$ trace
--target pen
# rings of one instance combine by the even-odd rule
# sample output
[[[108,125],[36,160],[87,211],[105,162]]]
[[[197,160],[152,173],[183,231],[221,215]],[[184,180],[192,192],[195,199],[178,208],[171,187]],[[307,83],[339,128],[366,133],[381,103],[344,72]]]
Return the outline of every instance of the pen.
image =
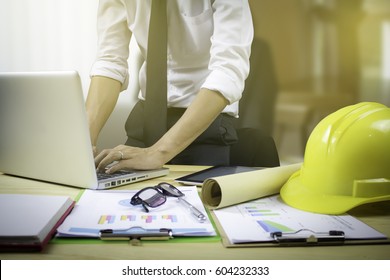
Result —
[[[205,222],[207,220],[205,215],[199,210],[196,208],[186,200],[184,198],[180,197],[178,197],[179,200],[184,206],[190,210],[192,215],[201,223]]]

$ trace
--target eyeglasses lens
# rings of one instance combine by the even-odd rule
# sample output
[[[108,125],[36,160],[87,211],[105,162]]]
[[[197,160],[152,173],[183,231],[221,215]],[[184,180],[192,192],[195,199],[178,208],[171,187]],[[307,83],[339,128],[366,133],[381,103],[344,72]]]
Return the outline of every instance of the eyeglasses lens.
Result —
[[[143,200],[148,206],[153,207],[157,207],[161,205],[166,202],[166,197],[154,189],[147,189],[145,190],[139,194],[139,198]]]
[[[180,191],[180,190],[173,186],[169,184],[165,183],[162,183],[158,185],[164,192],[164,194],[175,197],[180,197],[185,195]]]

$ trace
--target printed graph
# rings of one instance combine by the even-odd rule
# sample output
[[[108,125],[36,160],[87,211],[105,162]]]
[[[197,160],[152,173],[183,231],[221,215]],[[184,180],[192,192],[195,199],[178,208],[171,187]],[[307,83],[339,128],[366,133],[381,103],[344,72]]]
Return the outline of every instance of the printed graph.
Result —
[[[268,209],[261,208],[257,206],[246,206],[245,209],[247,213],[248,214],[253,217],[266,216],[279,216],[279,213],[273,212],[272,210]]]
[[[104,215],[100,216],[99,221],[98,219],[98,224],[113,224],[115,221],[115,215]]]
[[[136,221],[136,216],[134,215],[122,215],[120,219],[122,221]]]
[[[256,222],[267,232],[286,232],[293,231],[293,229],[289,228],[289,227],[279,223],[272,221],[264,220],[260,220]]]
[[[179,222],[178,221],[177,216],[175,215],[163,215],[162,218],[164,220],[169,220],[173,223]]]
[[[136,215],[121,215],[117,217],[115,216],[117,215],[101,215],[98,220],[98,224],[102,225],[105,224],[112,224],[116,222],[127,222],[131,222],[142,221],[149,224],[155,222],[161,221],[174,223],[178,223],[179,221],[177,215],[167,214],[165,215],[140,215],[142,216]]]
[[[156,220],[157,217],[154,215],[142,215],[141,218],[143,220],[147,223],[151,223],[155,220]]]

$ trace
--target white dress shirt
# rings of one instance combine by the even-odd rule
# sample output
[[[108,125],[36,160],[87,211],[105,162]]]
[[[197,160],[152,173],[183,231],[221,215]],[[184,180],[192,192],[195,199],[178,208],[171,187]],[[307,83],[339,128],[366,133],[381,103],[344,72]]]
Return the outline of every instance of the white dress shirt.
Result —
[[[223,111],[234,116],[238,116],[238,102],[243,92],[245,80],[249,72],[249,60],[251,45],[253,37],[253,24],[248,0],[167,0],[168,34],[167,72],[168,76],[168,107],[177,107],[184,108],[188,107],[200,89],[205,88],[219,92],[231,103]],[[142,55],[146,59],[151,0],[100,0],[98,11],[98,51],[96,60],[91,71],[91,76],[97,75],[109,77],[122,82],[122,90],[126,89],[128,84],[128,68],[127,61],[129,54],[129,44],[131,36],[134,35]],[[140,69],[139,77],[140,91],[139,98],[144,99],[146,80],[146,61]]]

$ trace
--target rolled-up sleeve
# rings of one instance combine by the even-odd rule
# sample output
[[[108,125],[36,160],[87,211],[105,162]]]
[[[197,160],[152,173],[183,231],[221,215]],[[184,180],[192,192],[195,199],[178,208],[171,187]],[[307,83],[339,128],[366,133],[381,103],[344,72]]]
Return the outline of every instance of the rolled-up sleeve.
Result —
[[[211,42],[209,69],[211,72],[201,87],[218,91],[232,104],[240,99],[244,89],[245,81],[249,73],[249,60],[253,35],[253,25],[251,13],[248,1],[233,0],[229,1],[223,0],[216,0],[213,4],[214,16],[213,14],[214,30]]]
[[[122,90],[126,89],[128,85],[128,65],[127,61],[129,54],[129,46],[131,35],[131,33],[128,27],[125,7],[122,0],[100,0],[98,8],[98,17],[97,28],[98,36],[97,57],[91,69],[90,76],[105,76],[116,80],[122,83]]]

